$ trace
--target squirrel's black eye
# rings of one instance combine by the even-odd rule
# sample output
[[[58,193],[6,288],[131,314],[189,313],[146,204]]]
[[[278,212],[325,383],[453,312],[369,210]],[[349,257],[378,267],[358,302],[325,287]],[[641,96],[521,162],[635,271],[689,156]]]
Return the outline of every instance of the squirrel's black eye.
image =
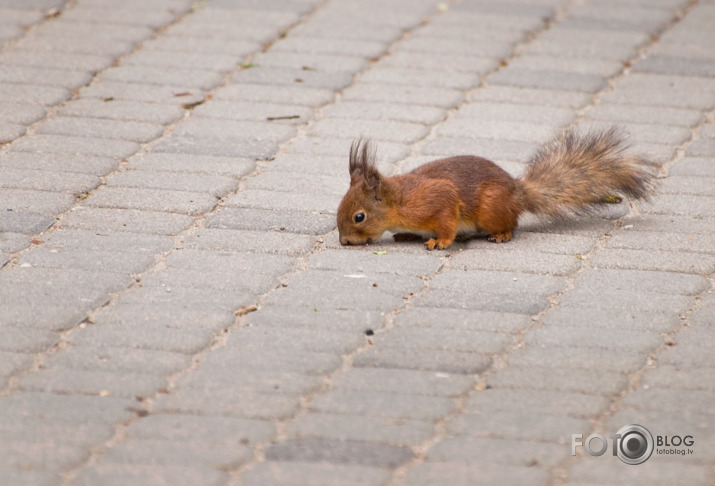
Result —
[[[354,222],[356,223],[360,223],[364,221],[365,219],[365,214],[362,212],[355,214],[354,218]]]

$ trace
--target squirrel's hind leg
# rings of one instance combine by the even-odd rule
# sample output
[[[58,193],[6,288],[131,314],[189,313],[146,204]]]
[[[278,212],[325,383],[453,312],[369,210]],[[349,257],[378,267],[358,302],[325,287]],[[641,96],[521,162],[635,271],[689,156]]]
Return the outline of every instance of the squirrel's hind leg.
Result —
[[[477,201],[477,209],[476,220],[477,226],[488,234],[487,240],[498,243],[511,241],[513,231],[516,227],[520,211],[519,205],[513,195],[513,190],[506,186],[498,184],[485,183],[480,186]]]

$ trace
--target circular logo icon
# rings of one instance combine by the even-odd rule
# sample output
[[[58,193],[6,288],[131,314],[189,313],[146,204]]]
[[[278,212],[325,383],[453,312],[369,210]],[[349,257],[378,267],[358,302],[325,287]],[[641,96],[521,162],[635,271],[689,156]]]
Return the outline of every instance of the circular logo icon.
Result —
[[[644,463],[653,454],[654,444],[652,435],[644,426],[633,424],[624,426],[616,433],[621,436],[618,440],[617,449],[617,455],[622,462],[631,465],[636,465]]]

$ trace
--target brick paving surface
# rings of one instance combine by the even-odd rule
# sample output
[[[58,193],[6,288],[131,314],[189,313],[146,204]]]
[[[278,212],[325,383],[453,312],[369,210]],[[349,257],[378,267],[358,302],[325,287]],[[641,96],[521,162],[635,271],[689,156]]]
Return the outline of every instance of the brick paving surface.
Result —
[[[0,0],[0,485],[263,485],[708,485],[715,476],[715,295],[715,3],[711,0],[452,0],[152,0]],[[533,150],[566,126],[600,127],[619,124],[631,135],[632,149],[658,165],[659,186],[649,203],[613,205],[590,218],[555,224],[525,217],[512,243],[496,246],[481,238],[458,242],[446,251],[427,252],[419,243],[394,243],[388,235],[369,247],[340,247],[335,226],[336,208],[348,184],[347,155],[351,141],[362,134],[378,141],[380,168],[387,173],[405,172],[433,158],[468,153],[491,158],[516,176]],[[572,456],[572,434],[611,436],[627,423],[644,425],[657,439],[693,436],[692,446],[659,446],[645,464],[629,467],[610,452],[593,457],[580,445]]]

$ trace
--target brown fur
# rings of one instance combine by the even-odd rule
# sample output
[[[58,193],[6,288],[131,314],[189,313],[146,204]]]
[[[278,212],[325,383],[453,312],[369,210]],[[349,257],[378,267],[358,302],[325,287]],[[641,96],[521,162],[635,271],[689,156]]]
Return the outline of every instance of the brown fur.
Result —
[[[375,167],[375,151],[369,141],[357,140],[351,147],[349,164],[351,184],[338,209],[338,226],[341,244],[364,244],[378,239],[384,231],[426,232],[434,235],[425,243],[428,249],[449,247],[460,229],[487,231],[490,241],[505,242],[510,240],[521,213],[525,211],[556,218],[586,212],[603,203],[606,196],[619,193],[636,198],[646,198],[652,186],[652,175],[637,166],[643,159],[623,155],[624,145],[620,133],[614,129],[579,136],[571,129],[544,146],[532,157],[523,178],[516,179],[488,160],[472,156],[459,156],[430,162],[407,174],[386,178]],[[361,212],[365,220],[357,222],[355,217]]]

